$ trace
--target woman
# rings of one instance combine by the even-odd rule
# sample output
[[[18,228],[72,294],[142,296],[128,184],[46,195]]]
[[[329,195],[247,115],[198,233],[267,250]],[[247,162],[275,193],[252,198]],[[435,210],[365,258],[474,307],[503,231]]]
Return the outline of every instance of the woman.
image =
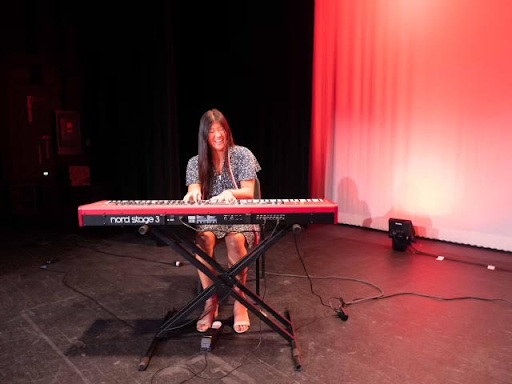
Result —
[[[183,200],[197,202],[201,200],[209,200],[213,202],[233,202],[237,199],[252,199],[256,174],[261,168],[257,160],[250,150],[244,147],[235,145],[228,123],[222,113],[213,108],[202,115],[200,122],[198,136],[198,155],[191,158],[188,163],[186,174],[186,183],[188,191]],[[199,225],[195,243],[208,255],[212,258],[216,240],[225,237],[229,266],[233,265],[247,254],[245,243],[250,247],[254,244],[255,234],[253,225]],[[206,302],[204,311],[196,327],[199,332],[205,332],[211,325],[218,312],[218,304],[215,294]],[[249,329],[250,323],[247,308],[238,301],[234,301],[234,320],[233,330],[238,333],[244,333]],[[203,289],[210,286],[213,281],[200,271],[199,275]],[[246,281],[247,268],[237,277],[243,285]],[[243,294],[239,289],[235,288],[239,293]]]

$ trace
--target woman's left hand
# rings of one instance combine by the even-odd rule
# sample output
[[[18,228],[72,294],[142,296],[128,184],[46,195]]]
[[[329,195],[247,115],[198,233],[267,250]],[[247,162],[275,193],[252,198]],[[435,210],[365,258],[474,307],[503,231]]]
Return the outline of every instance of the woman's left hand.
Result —
[[[218,195],[211,198],[211,202],[223,202],[232,203],[236,201],[236,198],[231,190],[224,190],[223,192]]]

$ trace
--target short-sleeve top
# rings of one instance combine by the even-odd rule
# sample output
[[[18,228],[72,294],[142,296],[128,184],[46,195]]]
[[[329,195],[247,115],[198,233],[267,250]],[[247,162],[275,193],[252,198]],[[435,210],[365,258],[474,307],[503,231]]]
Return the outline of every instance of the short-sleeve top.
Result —
[[[248,148],[241,146],[234,146],[229,148],[230,162],[232,173],[239,189],[241,186],[240,182],[244,180],[251,180],[257,177],[256,173],[261,170],[261,168],[255,156]],[[205,198],[208,199],[221,193],[225,190],[236,188],[234,186],[227,167],[225,165],[219,175],[212,167],[213,178],[212,178],[209,195]],[[199,184],[199,179],[198,156],[196,155],[189,160],[186,171],[186,185],[195,184]]]

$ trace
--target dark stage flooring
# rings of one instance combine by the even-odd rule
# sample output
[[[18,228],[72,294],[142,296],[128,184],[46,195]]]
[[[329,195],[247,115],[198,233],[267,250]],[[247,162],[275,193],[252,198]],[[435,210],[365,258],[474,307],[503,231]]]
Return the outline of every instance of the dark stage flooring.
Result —
[[[73,231],[3,231],[1,237],[0,324],[0,383],[10,383],[229,383],[512,383],[512,254],[422,239],[414,245],[422,254],[393,251],[387,233],[346,226],[307,227],[296,239],[309,275],[333,279],[313,278],[313,289],[327,303],[331,297],[342,297],[346,302],[380,294],[376,288],[344,277],[363,280],[382,287],[385,294],[412,292],[441,297],[472,297],[504,299],[508,301],[455,300],[450,301],[407,295],[363,302],[346,307],[349,320],[342,322],[334,311],[321,305],[318,297],[312,294],[296,249],[293,235],[289,233],[268,252],[266,258],[265,300],[280,312],[289,309],[293,317],[304,369],[300,372],[294,371],[289,347],[286,341],[251,314],[252,326],[246,334],[238,335],[227,325],[213,352],[200,352],[200,334],[192,331],[160,343],[146,372],[136,371],[140,356],[144,354],[165,313],[173,307],[180,308],[195,296],[197,271],[190,265],[175,267],[172,263],[184,259],[146,237],[138,236],[136,228],[107,230],[102,228],[77,229]],[[220,311],[220,319],[228,324],[233,306],[225,302]],[[218,259],[225,264],[224,243],[218,246]],[[249,287],[254,288],[254,268],[251,268]],[[495,270],[487,269],[488,264],[495,265]],[[435,260],[442,254],[444,261]]]

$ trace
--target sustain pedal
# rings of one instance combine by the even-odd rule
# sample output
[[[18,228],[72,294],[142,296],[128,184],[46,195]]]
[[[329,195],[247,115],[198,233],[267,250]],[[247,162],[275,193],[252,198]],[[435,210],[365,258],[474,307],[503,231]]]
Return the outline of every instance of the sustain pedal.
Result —
[[[206,351],[211,352],[215,345],[219,337],[223,330],[223,324],[219,321],[214,321],[211,326],[204,334],[201,340],[201,344],[200,349],[202,351]]]

